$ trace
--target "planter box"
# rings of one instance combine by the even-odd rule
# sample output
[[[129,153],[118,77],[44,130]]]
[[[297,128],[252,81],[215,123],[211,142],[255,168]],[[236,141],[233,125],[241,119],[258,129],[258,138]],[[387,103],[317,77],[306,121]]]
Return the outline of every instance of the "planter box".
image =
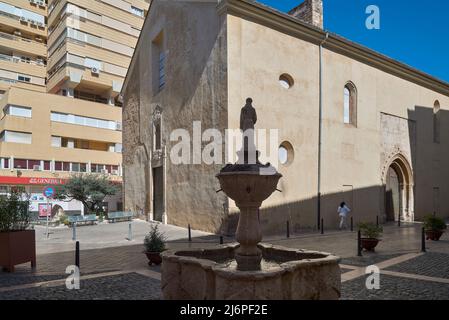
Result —
[[[376,247],[378,244],[380,240],[379,239],[371,238],[361,238],[361,244],[362,248],[368,251],[373,252],[374,252]]]
[[[0,266],[4,267],[10,272],[14,272],[14,266],[22,263],[31,262],[31,267],[36,268],[36,253],[35,230],[24,230],[26,231],[6,232],[0,233]]]
[[[427,230],[426,233],[426,239],[429,240],[435,241],[439,241],[444,232],[444,231],[431,230]]]

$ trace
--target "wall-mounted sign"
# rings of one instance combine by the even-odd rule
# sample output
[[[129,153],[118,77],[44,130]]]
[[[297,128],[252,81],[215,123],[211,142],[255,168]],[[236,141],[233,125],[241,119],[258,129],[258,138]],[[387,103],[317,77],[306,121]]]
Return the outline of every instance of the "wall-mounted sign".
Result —
[[[51,216],[51,204],[42,204],[42,203],[38,205],[39,218],[40,217],[44,217]]]

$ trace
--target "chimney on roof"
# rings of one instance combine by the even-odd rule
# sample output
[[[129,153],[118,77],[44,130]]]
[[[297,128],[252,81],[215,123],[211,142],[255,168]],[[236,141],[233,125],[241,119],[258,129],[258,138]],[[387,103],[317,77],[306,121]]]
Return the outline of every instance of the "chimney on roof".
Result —
[[[288,14],[304,22],[315,26],[323,29],[323,0],[306,0],[298,6],[292,9]]]

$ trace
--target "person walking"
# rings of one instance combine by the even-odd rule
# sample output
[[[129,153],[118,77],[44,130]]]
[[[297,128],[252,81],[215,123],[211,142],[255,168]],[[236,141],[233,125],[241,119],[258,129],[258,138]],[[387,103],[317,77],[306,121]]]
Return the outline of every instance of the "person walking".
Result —
[[[337,214],[338,213],[340,218],[340,222],[339,229],[341,230],[344,229],[342,228],[347,229],[347,217],[351,210],[346,204],[345,202],[342,202],[337,210]]]

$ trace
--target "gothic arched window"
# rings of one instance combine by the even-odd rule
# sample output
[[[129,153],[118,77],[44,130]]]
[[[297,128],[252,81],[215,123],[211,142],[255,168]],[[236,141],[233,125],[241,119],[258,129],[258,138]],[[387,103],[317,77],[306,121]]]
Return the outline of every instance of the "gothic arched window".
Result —
[[[343,118],[343,122],[346,124],[350,124],[356,126],[357,124],[357,95],[356,88],[354,84],[350,82],[349,82],[345,85],[344,90],[344,95]]]

